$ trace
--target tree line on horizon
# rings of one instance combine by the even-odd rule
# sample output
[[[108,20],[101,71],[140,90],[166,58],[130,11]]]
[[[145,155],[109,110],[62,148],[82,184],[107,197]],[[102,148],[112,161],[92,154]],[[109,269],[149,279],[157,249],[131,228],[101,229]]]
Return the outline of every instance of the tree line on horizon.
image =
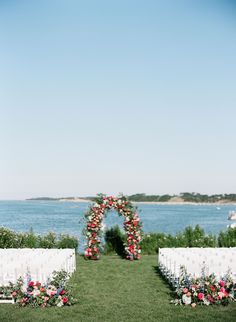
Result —
[[[207,203],[212,203],[221,201],[232,202],[236,202],[236,194],[216,194],[210,195],[197,193],[193,192],[191,193],[187,192],[183,192],[178,195],[171,195],[167,194],[161,195],[147,195],[144,193],[140,193],[128,196],[129,200],[131,201],[142,202],[140,201],[147,202],[165,202],[170,201],[172,198],[177,197],[175,198],[180,198],[185,202]]]
[[[203,203],[214,203],[222,201],[227,202],[236,202],[236,194],[231,193],[229,194],[216,194],[210,195],[192,192],[192,193],[188,192],[184,192],[177,195],[164,194],[162,195],[150,195],[143,193],[139,193],[127,196],[130,201],[135,202],[167,202],[171,200],[173,198],[180,198],[180,200],[184,202]],[[36,198],[31,198],[26,200],[39,200],[56,201],[62,199],[69,200],[73,200],[77,198],[75,197],[65,197],[57,198],[43,197],[40,197]],[[93,196],[89,196],[85,197],[79,197],[79,198],[88,200],[89,201],[95,201],[97,197]]]

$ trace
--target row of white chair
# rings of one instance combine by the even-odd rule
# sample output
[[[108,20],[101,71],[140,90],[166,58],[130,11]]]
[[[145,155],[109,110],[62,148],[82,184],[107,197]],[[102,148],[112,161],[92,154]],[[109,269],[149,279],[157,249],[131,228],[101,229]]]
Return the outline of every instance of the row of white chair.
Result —
[[[44,284],[49,282],[51,278],[54,271],[59,271],[63,270],[70,274],[74,272],[76,268],[75,255],[75,250],[69,249],[0,249],[0,285],[8,285],[10,282],[15,283],[18,278],[22,277],[26,285],[27,280],[31,279],[37,281],[39,281]]]
[[[159,267],[162,272],[172,283],[176,283],[180,275],[181,267],[184,267],[189,275],[195,277],[200,277],[202,274],[209,275],[214,273],[218,279],[230,272],[234,281],[236,281],[236,248],[163,248],[159,250]]]

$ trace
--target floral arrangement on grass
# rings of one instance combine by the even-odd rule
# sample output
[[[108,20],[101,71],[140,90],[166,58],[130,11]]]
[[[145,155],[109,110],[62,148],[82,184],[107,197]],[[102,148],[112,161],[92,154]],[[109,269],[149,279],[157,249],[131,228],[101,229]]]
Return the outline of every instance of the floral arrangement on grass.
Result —
[[[66,281],[69,276],[64,270],[59,272],[54,272],[54,276],[51,282],[46,285],[42,285],[40,282],[31,280],[28,282],[25,291],[23,288],[23,281],[20,277],[16,284],[10,284],[11,294],[13,298],[18,305],[22,307],[28,306],[33,307],[46,307],[55,306],[59,307],[72,305],[76,303],[77,299],[73,297]]]
[[[91,259],[99,259],[100,255],[101,248],[101,234],[102,222],[104,217],[109,210],[113,208],[117,211],[119,215],[125,217],[124,225],[124,229],[127,236],[125,244],[125,251],[127,259],[132,260],[140,259],[141,250],[140,248],[141,234],[142,236],[141,227],[141,223],[135,207],[128,200],[125,196],[113,197],[112,196],[108,197],[104,195],[99,195],[95,203],[91,206],[89,210],[85,215],[87,221],[87,225],[84,231],[84,233],[87,239],[87,247],[85,253],[86,258]]]
[[[227,305],[231,302],[236,301],[236,286],[233,281],[229,272],[222,279],[218,280],[214,274],[207,276],[203,273],[200,278],[194,278],[187,275],[186,271],[182,266],[181,273],[177,287],[175,291],[178,298],[170,302],[179,305],[190,305],[195,308],[198,305],[211,305],[215,304],[220,305]]]

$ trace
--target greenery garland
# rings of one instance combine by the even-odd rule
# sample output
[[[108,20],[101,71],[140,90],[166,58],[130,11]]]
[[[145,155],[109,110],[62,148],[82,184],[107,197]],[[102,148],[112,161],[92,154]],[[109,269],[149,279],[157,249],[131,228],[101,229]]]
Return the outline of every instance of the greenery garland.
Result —
[[[85,252],[86,258],[91,259],[97,260],[100,256],[101,246],[101,233],[102,223],[103,219],[107,212],[113,208],[117,211],[119,215],[125,217],[124,225],[124,229],[127,236],[126,241],[124,244],[126,256],[127,260],[135,260],[140,259],[141,250],[140,248],[140,244],[142,232],[141,228],[142,226],[138,215],[135,208],[132,204],[126,197],[122,195],[117,197],[109,196],[109,197],[102,194],[99,194],[94,204],[91,206],[89,210],[85,215],[87,223],[84,233],[87,239],[87,246]]]

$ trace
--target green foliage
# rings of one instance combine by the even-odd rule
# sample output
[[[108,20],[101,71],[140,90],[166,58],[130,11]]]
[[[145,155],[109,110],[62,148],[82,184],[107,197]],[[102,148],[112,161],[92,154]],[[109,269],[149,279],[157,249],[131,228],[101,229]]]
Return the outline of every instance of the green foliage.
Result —
[[[213,203],[221,201],[229,201],[231,202],[236,201],[236,194],[219,194],[209,195],[197,193],[191,192],[193,193],[185,192],[180,194],[180,197],[186,202],[206,203]]]
[[[42,248],[54,248],[57,243],[56,238],[56,234],[52,232],[47,233],[49,234],[43,236],[39,236],[39,247]]]
[[[155,254],[159,248],[170,247],[217,247],[218,245],[216,236],[210,235],[206,235],[203,229],[198,225],[194,228],[190,227],[186,227],[183,232],[177,233],[176,235],[172,235],[163,233],[157,233],[145,234],[143,239],[140,244],[143,254]]]
[[[18,236],[14,232],[3,227],[1,228],[0,229],[0,248],[16,248],[18,245],[19,240]]]
[[[190,227],[190,226],[185,228],[185,229],[182,233],[178,233],[175,238],[175,246],[173,247],[217,247],[217,241],[215,236],[209,235],[205,235],[205,233],[203,229],[198,225],[196,225],[195,228]]]
[[[236,247],[236,228],[229,228],[228,230],[224,232],[220,232],[218,239],[219,247]]]
[[[21,245],[20,243],[18,248],[25,248],[23,247],[31,248],[35,248],[39,247],[39,236],[35,235],[32,228],[31,228],[29,233],[21,234],[22,238],[22,243]],[[15,232],[13,232],[17,235],[15,236],[19,235]]]
[[[50,284],[54,286],[58,289],[59,288],[61,288],[65,286],[67,282],[70,277],[70,273],[69,275],[66,271],[62,270],[60,271],[54,271],[53,274],[52,279],[50,283]]]
[[[166,202],[170,200],[171,198],[171,196],[167,194],[160,196],[158,200],[160,202]]]
[[[58,236],[55,233],[51,232],[45,235],[38,235],[34,233],[32,229],[28,232],[24,233],[18,233],[3,227],[0,227],[0,248],[58,248],[68,248],[77,249],[78,245],[78,241],[76,237],[62,234]]]
[[[143,193],[139,193],[141,194],[135,194],[128,197],[129,200],[135,202],[165,202],[169,201],[172,197],[172,196],[167,194],[159,196],[160,195],[147,195]]]
[[[183,231],[178,233],[174,235],[163,233],[154,233],[144,234],[144,235],[140,244],[142,254],[152,255],[158,252],[159,248],[180,247],[236,247],[236,229],[230,228],[225,232],[221,232],[218,237],[211,234],[205,234],[204,230],[197,224],[194,229],[190,226],[186,227]],[[105,242],[104,254],[112,254],[116,253],[122,256],[123,247],[123,243],[125,238],[125,234],[120,230],[118,226],[114,226],[105,232]]]
[[[159,196],[157,195],[147,195],[143,193],[139,193],[141,194],[135,194],[128,197],[129,200],[135,202],[140,202],[138,201],[146,202],[159,201]]]
[[[124,247],[125,235],[120,229],[118,225],[115,226],[110,228],[105,231],[105,244],[104,253],[107,254],[117,253],[120,256],[124,257],[125,253]]]
[[[236,202],[236,194],[221,194],[209,195],[192,192],[193,193],[185,192],[184,192],[179,195],[167,195],[169,194],[161,195],[146,195],[145,193],[141,193],[128,196],[128,200],[135,202],[165,202],[169,201],[172,197],[177,197],[181,198],[184,202],[203,203],[216,203],[220,201],[232,202]]]
[[[78,239],[76,237],[68,235],[69,234],[61,234],[60,236],[59,234],[59,239],[57,243],[57,248],[68,248],[77,249],[78,247]]]
[[[168,247],[174,247],[174,241],[172,236],[164,233],[152,233],[148,234],[145,234],[142,241],[141,242],[140,246],[143,254],[147,254],[149,255],[151,254],[155,254],[159,248]]]
[[[0,299],[1,297],[6,298],[12,298],[12,292],[17,292],[21,293],[23,283],[23,279],[20,277],[15,284],[11,282],[6,286],[0,286]]]

